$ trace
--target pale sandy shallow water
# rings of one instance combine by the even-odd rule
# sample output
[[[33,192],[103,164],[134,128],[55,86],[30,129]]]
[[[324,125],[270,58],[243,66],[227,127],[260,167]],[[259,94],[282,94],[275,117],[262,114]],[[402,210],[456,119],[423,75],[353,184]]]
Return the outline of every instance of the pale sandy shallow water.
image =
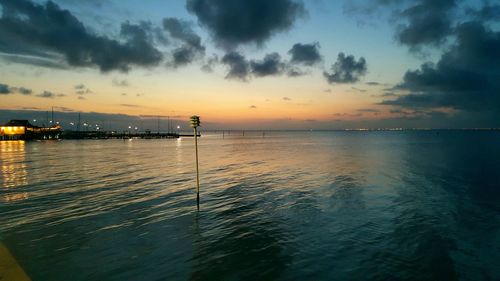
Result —
[[[200,139],[201,211],[196,211],[194,187],[193,138],[175,140],[100,140],[45,142],[0,142],[0,215],[0,239],[11,251],[33,280],[500,280],[500,132],[431,131],[427,132],[268,132],[264,139],[259,131],[227,136],[207,134]]]

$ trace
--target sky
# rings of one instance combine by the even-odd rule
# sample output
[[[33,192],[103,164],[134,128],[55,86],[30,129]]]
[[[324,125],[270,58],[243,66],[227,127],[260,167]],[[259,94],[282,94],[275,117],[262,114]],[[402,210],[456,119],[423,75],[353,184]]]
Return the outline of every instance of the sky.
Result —
[[[0,0],[0,123],[15,118],[45,120],[46,111],[53,109],[64,126],[76,121],[79,112],[88,122],[108,122],[109,128],[131,125],[147,129],[159,117],[163,120],[169,116],[181,125],[193,114],[201,116],[203,126],[213,129],[335,129],[360,128],[500,128],[500,4],[496,1],[434,0],[366,0],[344,1],[308,0],[150,0],[146,1],[128,0]]]

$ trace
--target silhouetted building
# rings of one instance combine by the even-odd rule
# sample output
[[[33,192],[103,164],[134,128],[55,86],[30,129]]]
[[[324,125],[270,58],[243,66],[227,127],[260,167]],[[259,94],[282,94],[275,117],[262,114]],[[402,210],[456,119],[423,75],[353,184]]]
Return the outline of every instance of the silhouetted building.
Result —
[[[49,127],[40,127],[30,124],[28,120],[12,120],[4,125],[0,126],[0,140],[18,140],[41,139],[57,139],[60,137],[62,130],[59,124]]]

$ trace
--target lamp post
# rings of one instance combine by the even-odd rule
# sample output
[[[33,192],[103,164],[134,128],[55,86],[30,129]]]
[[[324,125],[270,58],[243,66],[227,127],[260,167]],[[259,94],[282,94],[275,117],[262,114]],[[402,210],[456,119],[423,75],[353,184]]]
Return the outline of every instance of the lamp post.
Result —
[[[196,165],[196,178],[197,186],[196,190],[197,196],[197,207],[199,211],[199,172],[198,155],[197,138],[198,134],[197,133],[197,129],[200,125],[200,121],[199,116],[191,116],[190,119],[190,125],[194,130],[195,149]]]

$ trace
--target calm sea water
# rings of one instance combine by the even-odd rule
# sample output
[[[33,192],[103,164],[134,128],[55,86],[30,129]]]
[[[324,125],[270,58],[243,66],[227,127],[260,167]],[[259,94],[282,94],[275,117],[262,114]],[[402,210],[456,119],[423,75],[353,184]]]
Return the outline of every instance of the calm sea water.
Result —
[[[268,132],[264,138],[257,132],[241,135],[205,135],[200,139],[201,209],[196,212],[193,138],[166,140],[102,140],[43,142],[0,142],[0,239],[10,250],[33,280],[351,280],[500,280],[500,132],[434,132]]]

